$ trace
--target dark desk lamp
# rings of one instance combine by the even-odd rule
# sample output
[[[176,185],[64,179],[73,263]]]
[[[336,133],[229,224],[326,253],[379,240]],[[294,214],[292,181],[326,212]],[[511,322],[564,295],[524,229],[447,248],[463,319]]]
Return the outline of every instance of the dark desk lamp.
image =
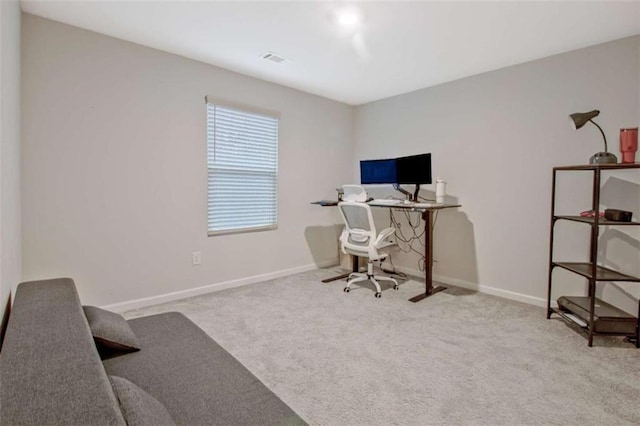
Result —
[[[590,122],[596,126],[600,131],[604,140],[605,152],[599,152],[590,157],[589,164],[604,164],[617,163],[617,157],[614,155],[608,152],[607,142],[606,137],[601,127],[596,123],[592,119],[599,115],[600,111],[598,110],[593,110],[593,111],[581,113],[574,113],[569,116],[572,127],[576,130],[581,128],[588,122]]]

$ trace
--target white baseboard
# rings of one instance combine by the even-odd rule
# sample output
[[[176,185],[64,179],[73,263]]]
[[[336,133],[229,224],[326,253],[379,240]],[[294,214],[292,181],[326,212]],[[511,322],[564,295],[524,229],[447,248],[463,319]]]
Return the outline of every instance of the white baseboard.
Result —
[[[200,295],[283,277],[309,271],[338,265],[338,258],[320,261],[316,263],[254,276],[212,284],[190,289],[183,290],[114,304],[103,306],[104,309],[121,313],[126,311]],[[484,285],[442,275],[434,274],[433,279],[437,282],[467,289],[541,307],[546,307],[546,299]],[[396,270],[417,278],[423,277],[424,273],[418,270],[396,266]]]
[[[317,269],[327,268],[340,265],[340,259],[337,257],[329,259],[322,261],[316,262],[315,265]]]
[[[546,299],[524,294],[506,290],[458,279],[436,274],[433,275],[433,280],[437,282],[471,290],[503,298],[546,308]],[[424,272],[417,270],[401,267],[397,267],[396,270],[415,277],[424,277]]]
[[[239,279],[216,283],[199,287],[128,301],[102,306],[103,309],[121,313],[126,311],[177,300],[223,290],[283,277],[299,273],[332,266],[337,265],[337,259],[328,259],[317,263],[297,267]]]

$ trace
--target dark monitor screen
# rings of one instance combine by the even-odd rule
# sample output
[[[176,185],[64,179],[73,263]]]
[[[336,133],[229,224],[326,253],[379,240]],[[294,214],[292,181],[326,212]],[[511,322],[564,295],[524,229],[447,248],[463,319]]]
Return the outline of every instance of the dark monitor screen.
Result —
[[[432,184],[431,153],[426,154],[422,154],[398,158],[396,160],[397,178],[396,183],[401,184]]]
[[[368,160],[360,161],[360,166],[361,184],[386,184],[390,183],[392,184],[397,182],[396,159],[381,159],[379,160]]]

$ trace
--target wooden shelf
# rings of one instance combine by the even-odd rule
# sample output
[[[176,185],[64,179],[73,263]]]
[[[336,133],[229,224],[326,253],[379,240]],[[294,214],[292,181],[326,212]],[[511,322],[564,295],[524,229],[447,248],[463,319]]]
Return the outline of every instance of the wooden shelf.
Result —
[[[547,320],[554,314],[558,314],[566,320],[577,324],[588,333],[588,346],[592,346],[594,335],[603,334],[627,336],[634,343],[636,347],[640,349],[640,300],[638,304],[638,315],[625,320],[620,320],[621,315],[619,309],[595,298],[596,288],[599,282],[640,282],[640,278],[619,272],[613,269],[598,265],[598,238],[600,226],[639,226],[640,222],[620,222],[598,217],[584,217],[576,215],[556,215],[556,188],[558,172],[565,171],[588,171],[592,173],[592,189],[591,210],[598,211],[601,205],[602,177],[604,171],[631,170],[640,170],[640,163],[627,163],[623,164],[592,164],[554,167],[552,179],[550,241],[547,298]],[[558,220],[565,220],[590,225],[589,262],[562,262],[554,261],[554,229]],[[564,309],[556,309],[551,307],[553,273],[556,266],[584,277],[589,281],[589,297],[567,296],[562,296]],[[615,313],[609,319],[603,309]],[[621,322],[631,323],[617,329]],[[570,307],[570,312],[562,312]],[[600,314],[596,320],[596,313]]]
[[[608,170],[625,169],[629,169],[640,168],[640,163],[617,163],[615,164],[594,164],[580,165],[564,166],[554,167],[553,169],[557,171],[587,170],[591,171],[598,170]]]
[[[617,281],[640,282],[640,278],[618,272],[614,270],[605,267],[599,266],[596,267],[596,276],[592,277],[592,264],[588,262],[553,262],[554,265],[578,274],[583,276],[586,278],[591,279],[595,278],[596,281]]]
[[[604,226],[636,226],[640,225],[640,222],[631,221],[631,222],[612,221],[604,218],[600,218],[597,225]],[[596,219],[591,217],[573,216],[554,216],[555,219],[559,219],[590,224],[594,224]]]

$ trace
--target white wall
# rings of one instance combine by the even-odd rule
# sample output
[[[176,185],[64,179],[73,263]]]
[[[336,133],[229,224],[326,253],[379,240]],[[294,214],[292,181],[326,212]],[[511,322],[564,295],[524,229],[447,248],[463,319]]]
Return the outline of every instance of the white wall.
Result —
[[[20,177],[20,7],[18,1],[0,1],[0,318],[2,318],[9,296],[21,279],[21,256]]]
[[[462,203],[460,210],[440,213],[436,227],[435,252],[435,275],[442,280],[469,286],[535,303],[541,303],[546,297],[549,242],[549,222],[552,167],[560,165],[585,164],[593,153],[602,150],[602,139],[597,129],[589,124],[579,131],[570,129],[568,118],[569,113],[599,109],[602,113],[595,121],[605,129],[611,151],[619,155],[619,128],[638,126],[640,73],[638,54],[640,38],[636,36],[487,73],[357,107],[355,114],[355,146],[354,167],[358,160],[429,152],[433,154],[434,179],[438,175],[448,182],[449,201]],[[637,228],[603,230],[608,242],[601,247],[605,263],[640,276],[640,235]],[[640,202],[629,199],[640,200],[640,178],[636,172],[603,183],[610,190],[603,207],[632,208],[636,219],[640,216]],[[563,225],[556,235],[560,243],[557,259],[587,260],[589,227],[577,224]],[[589,209],[590,182],[585,174],[581,179],[565,175],[561,183],[563,201],[559,207],[575,213]],[[395,252],[394,262],[405,269],[417,271],[417,257]],[[636,300],[622,295],[626,308],[635,313],[639,288],[635,287]],[[559,281],[574,281],[559,271]]]
[[[308,268],[337,261],[336,236],[328,232],[339,219],[335,210],[309,205],[311,200],[335,197],[335,189],[352,175],[352,107],[346,105],[134,44],[25,14],[23,18],[23,267],[24,279],[64,276],[74,277],[84,303],[106,305],[258,276]],[[206,134],[205,95],[281,112],[279,174],[279,228],[274,231],[207,237],[206,216]],[[191,266],[191,252],[202,251],[202,266]]]
[[[23,15],[23,275],[28,279],[67,275],[76,278],[84,303],[111,304],[259,276],[270,276],[334,262],[337,212],[309,205],[308,200],[333,198],[335,186],[358,179],[357,159],[433,152],[434,174],[448,180],[449,201],[462,203],[462,209],[440,213],[436,228],[435,276],[439,279],[539,304],[546,296],[551,169],[555,165],[585,163],[591,154],[602,149],[600,135],[592,125],[575,132],[568,125],[567,114],[597,108],[603,112],[596,120],[606,130],[611,150],[618,154],[618,128],[638,126],[640,37],[630,38],[504,69],[357,107],[354,116],[352,107],[197,62],[28,15]],[[205,119],[204,98],[207,94],[282,112],[280,164],[280,226],[277,231],[206,238],[205,209]],[[638,229],[603,229],[602,261],[631,274],[640,274],[640,258]],[[639,174],[614,175],[604,183],[609,192],[602,207],[630,208],[639,217],[640,203],[627,201],[640,193]],[[585,259],[588,229],[564,224],[558,228],[558,257],[574,260]],[[561,182],[561,208],[571,212],[588,209],[589,178],[568,176]],[[637,309],[637,288],[623,285],[606,290],[629,310]],[[398,252],[392,258],[404,270],[416,273],[417,257]],[[559,280],[571,288],[581,279],[559,271]],[[203,252],[203,266],[191,267],[191,251]]]

